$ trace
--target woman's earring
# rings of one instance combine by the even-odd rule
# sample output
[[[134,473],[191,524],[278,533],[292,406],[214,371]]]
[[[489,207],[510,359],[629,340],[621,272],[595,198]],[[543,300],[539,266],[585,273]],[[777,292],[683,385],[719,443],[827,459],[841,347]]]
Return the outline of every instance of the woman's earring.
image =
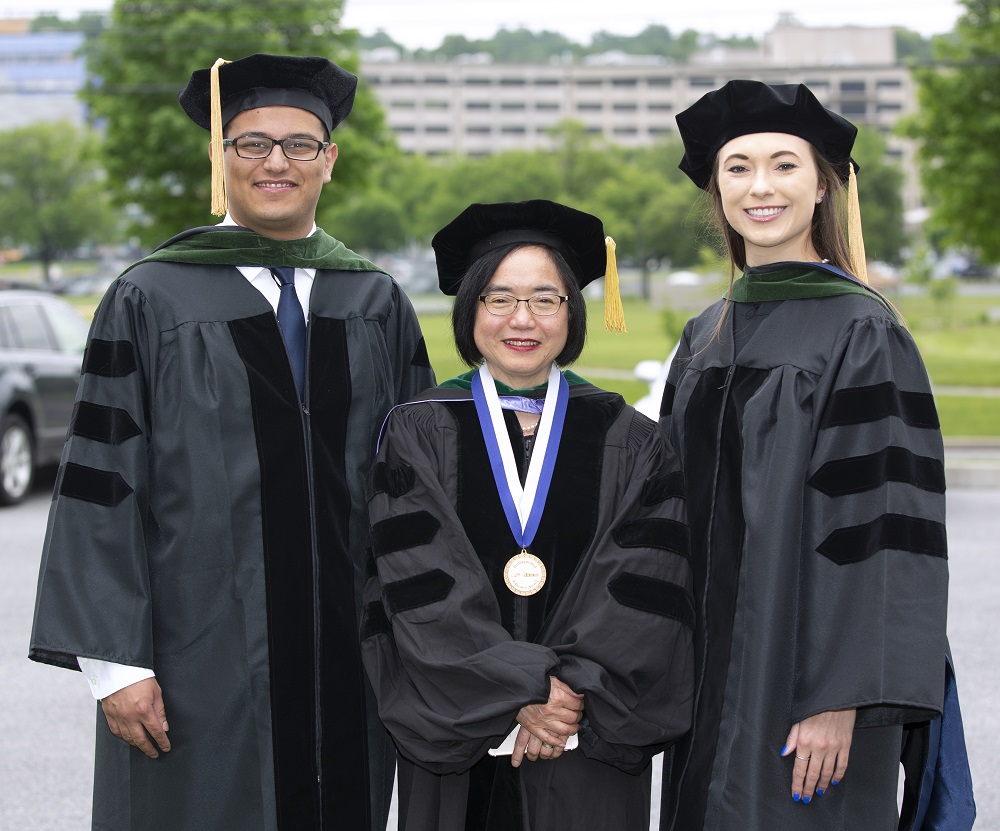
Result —
[[[817,205],[818,204],[822,202],[824,197],[823,196],[819,196],[816,201]]]

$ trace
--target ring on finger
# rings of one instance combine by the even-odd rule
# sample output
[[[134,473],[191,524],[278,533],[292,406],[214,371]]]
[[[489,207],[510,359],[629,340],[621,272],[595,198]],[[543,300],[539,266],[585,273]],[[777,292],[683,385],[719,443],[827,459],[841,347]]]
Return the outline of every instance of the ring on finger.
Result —
[[[796,755],[795,758],[799,760],[805,761],[809,761],[811,758],[811,756],[807,756],[803,757],[803,756]]]
[[[547,743],[543,743],[543,748],[548,749],[553,749],[553,745]]]

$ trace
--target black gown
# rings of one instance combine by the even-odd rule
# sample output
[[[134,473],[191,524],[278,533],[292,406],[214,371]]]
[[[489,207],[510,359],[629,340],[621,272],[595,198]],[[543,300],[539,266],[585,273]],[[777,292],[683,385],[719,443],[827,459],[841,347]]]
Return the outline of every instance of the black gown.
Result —
[[[162,688],[173,749],[154,761],[112,736],[98,707],[93,827],[105,829],[258,829],[367,828],[369,809],[366,745],[373,768],[376,814],[388,807],[393,751],[373,712],[368,713],[357,636],[368,526],[363,490],[381,423],[390,407],[433,381],[422,339],[410,304],[395,282],[326,236],[327,256],[291,265],[318,265],[310,301],[306,401],[301,404],[271,304],[231,265],[144,261],[112,285],[95,315],[72,425],[56,484],[42,560],[30,658],[75,670],[80,656],[153,669]],[[275,247],[255,234],[210,230],[187,237],[189,243],[209,239],[235,242]]]
[[[813,264],[783,264],[749,274],[759,296],[770,297],[800,279],[825,296],[732,304],[720,337],[715,328],[724,305],[722,300],[688,323],[669,374],[660,423],[680,455],[687,486],[699,623],[696,639],[697,681],[693,730],[667,756],[660,828],[678,831],[770,831],[793,828],[811,831],[886,831],[896,827],[896,794],[902,729],[940,712],[943,698],[947,589],[943,449],[934,402],[922,361],[908,332],[876,297]],[[857,707],[857,721],[845,780],[805,806],[790,797],[793,756],[779,756],[792,725],[819,712]]]
[[[564,430],[542,521],[530,551],[545,563],[548,578],[539,593],[521,598],[505,587],[503,566],[518,550],[503,513],[474,405],[468,393],[440,388],[393,412],[387,422],[369,488],[375,570],[366,589],[362,648],[382,718],[399,747],[400,831],[592,829],[649,829],[649,759],[688,728],[691,704],[693,604],[682,486],[674,455],[652,422],[628,408],[620,397],[580,383],[571,387]],[[586,697],[580,747],[552,761],[525,762],[515,770],[508,757],[487,756],[515,726],[520,707],[547,701],[552,674]],[[521,432],[513,412],[504,413],[513,448],[521,447]]]

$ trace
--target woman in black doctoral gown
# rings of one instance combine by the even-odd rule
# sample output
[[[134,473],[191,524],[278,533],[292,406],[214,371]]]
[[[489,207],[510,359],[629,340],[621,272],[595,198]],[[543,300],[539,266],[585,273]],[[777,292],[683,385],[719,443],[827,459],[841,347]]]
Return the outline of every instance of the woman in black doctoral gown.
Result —
[[[398,745],[400,828],[407,831],[585,829],[649,829],[650,757],[688,729],[691,709],[693,604],[683,494],[676,458],[654,424],[625,404],[620,396],[598,389],[562,367],[576,359],[585,343],[586,313],[580,287],[606,273],[605,237],[599,219],[549,201],[471,206],[434,238],[442,289],[456,297],[453,320],[457,349],[474,370],[427,392],[389,414],[369,485],[374,567],[367,588],[362,650],[383,720]]]

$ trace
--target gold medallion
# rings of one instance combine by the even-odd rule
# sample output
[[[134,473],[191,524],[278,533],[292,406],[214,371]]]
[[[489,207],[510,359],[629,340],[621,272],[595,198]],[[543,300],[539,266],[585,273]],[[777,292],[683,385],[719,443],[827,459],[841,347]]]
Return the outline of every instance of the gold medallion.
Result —
[[[543,587],[546,580],[546,569],[542,561],[522,548],[521,552],[510,559],[505,566],[504,573],[504,580],[511,592],[521,596],[529,596],[535,594]]]

